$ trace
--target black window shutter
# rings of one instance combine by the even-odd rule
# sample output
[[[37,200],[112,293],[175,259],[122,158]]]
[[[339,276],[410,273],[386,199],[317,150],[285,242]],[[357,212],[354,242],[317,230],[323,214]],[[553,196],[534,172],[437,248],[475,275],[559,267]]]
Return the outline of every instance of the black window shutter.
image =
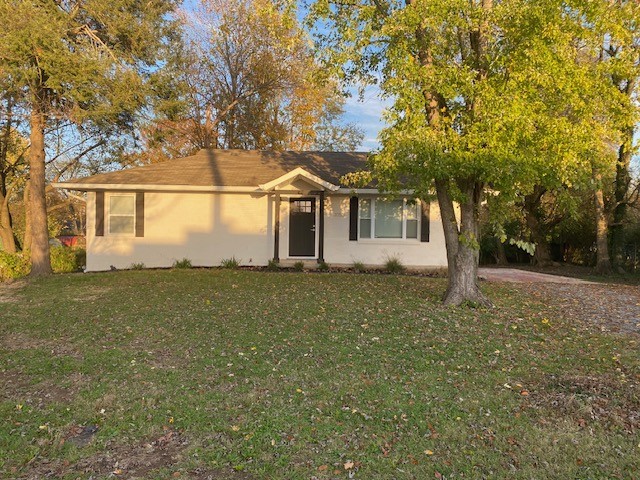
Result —
[[[430,201],[421,200],[421,223],[420,242],[429,242],[430,232]]]
[[[105,196],[103,191],[96,191],[95,206],[95,236],[104,236],[104,200]]]
[[[144,237],[144,192],[136,192],[135,209],[135,213],[136,217],[135,222],[135,237]]]
[[[357,241],[358,237],[358,197],[352,196],[350,199],[350,208],[349,213],[350,217],[349,226],[349,241]]]

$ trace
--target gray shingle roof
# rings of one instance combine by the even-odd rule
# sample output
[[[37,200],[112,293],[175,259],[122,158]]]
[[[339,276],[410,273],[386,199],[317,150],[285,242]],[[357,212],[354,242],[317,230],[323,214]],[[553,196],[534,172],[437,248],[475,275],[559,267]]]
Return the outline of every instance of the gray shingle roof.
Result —
[[[128,185],[223,186],[254,187],[271,181],[299,167],[335,185],[341,185],[340,178],[347,173],[365,169],[367,153],[357,152],[299,152],[287,151],[283,152],[235,150],[217,150],[209,149],[200,151],[193,156],[101,174],[74,180],[69,183],[86,185],[89,191],[92,185],[117,184]]]

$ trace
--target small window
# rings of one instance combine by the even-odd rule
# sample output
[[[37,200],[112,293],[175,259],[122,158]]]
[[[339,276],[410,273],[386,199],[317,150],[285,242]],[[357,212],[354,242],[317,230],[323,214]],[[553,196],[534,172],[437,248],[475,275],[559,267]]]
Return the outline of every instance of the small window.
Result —
[[[419,223],[419,203],[413,200],[401,199],[393,200],[371,199],[359,199],[359,238],[364,239],[374,238],[379,239],[418,239]]]
[[[367,199],[360,199],[360,206],[359,210],[360,214],[360,238],[371,238],[371,200]]]
[[[291,202],[291,211],[294,213],[313,213],[312,200],[295,200]]]
[[[135,195],[126,194],[128,195],[111,195],[109,198],[109,214],[108,218],[109,224],[109,233],[112,234],[133,235],[135,232]]]
[[[407,201],[406,206],[406,238],[411,239],[418,239],[418,223],[419,215],[418,207],[419,207],[417,202],[411,202]]]

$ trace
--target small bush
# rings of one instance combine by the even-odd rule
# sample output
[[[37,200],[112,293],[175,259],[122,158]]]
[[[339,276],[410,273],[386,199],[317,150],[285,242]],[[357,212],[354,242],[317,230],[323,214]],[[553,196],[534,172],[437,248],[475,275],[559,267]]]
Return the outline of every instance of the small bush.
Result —
[[[329,271],[329,266],[325,261],[321,261],[318,265],[318,267],[317,267],[319,271],[325,272]]]
[[[84,249],[71,247],[59,246],[50,248],[51,258],[51,266],[54,273],[68,273],[81,271],[86,262],[86,253]]]
[[[269,271],[276,271],[280,269],[278,262],[272,259],[270,259],[266,268]]]
[[[365,267],[363,262],[359,261],[354,261],[353,264],[353,270],[357,272],[363,272],[365,271]]]
[[[145,264],[141,262],[137,263],[132,263],[129,268],[129,269],[134,270],[142,270],[146,268]]]
[[[389,273],[395,274],[403,272],[405,268],[399,259],[395,257],[391,257],[386,261],[385,266],[386,271]]]
[[[304,262],[300,261],[294,263],[293,268],[295,271],[302,272],[304,269]]]
[[[24,257],[22,253],[18,253],[14,254],[3,251],[0,251],[0,281],[5,281],[11,279],[19,278],[27,275],[30,270],[30,264],[29,259]]]
[[[176,260],[173,265],[172,268],[179,269],[188,269],[192,268],[192,264],[190,259],[186,258],[184,258],[180,260]]]
[[[232,257],[228,259],[224,259],[221,261],[221,265],[223,268],[232,269],[237,269],[240,265],[240,261],[234,257]]]

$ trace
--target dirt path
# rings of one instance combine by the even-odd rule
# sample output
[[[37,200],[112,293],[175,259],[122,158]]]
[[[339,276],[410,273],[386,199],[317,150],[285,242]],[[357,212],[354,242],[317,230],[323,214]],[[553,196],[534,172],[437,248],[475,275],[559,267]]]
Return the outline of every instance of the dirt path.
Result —
[[[478,273],[480,278],[493,282],[526,283],[583,284],[591,284],[592,282],[570,277],[542,273],[510,268],[480,268]]]
[[[640,334],[640,287],[631,285],[607,284],[590,282],[573,278],[514,269],[481,268],[479,273],[480,277],[491,282],[509,282],[535,299],[547,304],[556,306],[566,318],[589,322],[597,326],[600,330],[608,332]]]

